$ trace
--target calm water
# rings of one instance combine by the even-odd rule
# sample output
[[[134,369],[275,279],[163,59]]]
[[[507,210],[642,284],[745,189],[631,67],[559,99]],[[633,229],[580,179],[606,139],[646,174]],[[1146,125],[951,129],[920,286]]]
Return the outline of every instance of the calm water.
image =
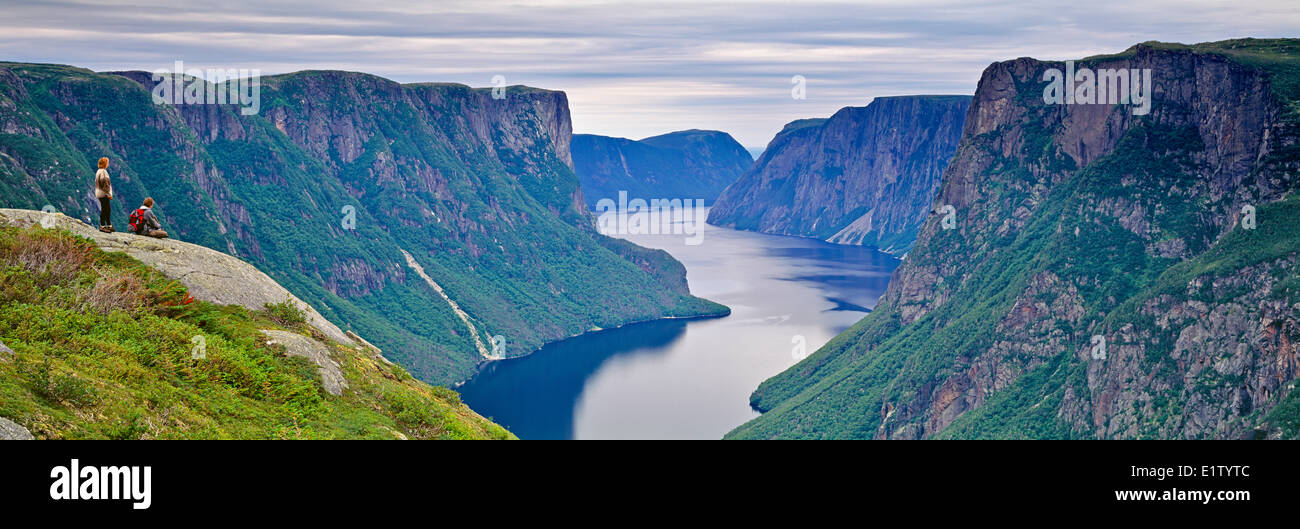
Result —
[[[762,381],[792,365],[800,336],[809,354],[862,317],[877,301],[899,261],[874,249],[834,245],[807,239],[760,234],[707,226],[702,244],[687,246],[682,235],[634,235],[622,237],[643,246],[666,250],[686,266],[691,293],[731,306],[732,315],[719,319],[657,321],[592,333],[551,344],[529,356],[494,362],[460,388],[463,400],[480,414],[490,417],[524,439],[716,439],[758,414],[748,406],[748,396]]]

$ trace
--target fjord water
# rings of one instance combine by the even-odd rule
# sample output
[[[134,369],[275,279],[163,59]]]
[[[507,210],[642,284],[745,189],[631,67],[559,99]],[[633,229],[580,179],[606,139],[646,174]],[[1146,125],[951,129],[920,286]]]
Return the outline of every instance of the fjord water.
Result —
[[[898,259],[871,248],[835,245],[815,240],[739,231],[706,225],[699,245],[687,245],[685,235],[620,235],[638,245],[666,250],[685,265],[691,293],[730,306],[733,314],[722,318],[695,320],[661,320],[595,332],[550,344],[529,356],[493,362],[458,389],[467,405],[526,439],[716,439],[758,414],[748,406],[748,396],[762,381],[794,364],[801,340],[808,354],[864,316],[883,292]]]

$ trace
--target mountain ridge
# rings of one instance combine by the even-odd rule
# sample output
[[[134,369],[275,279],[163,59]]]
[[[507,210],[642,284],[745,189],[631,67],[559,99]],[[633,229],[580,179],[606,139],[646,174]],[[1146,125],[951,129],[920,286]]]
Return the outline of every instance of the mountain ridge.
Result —
[[[711,224],[737,229],[815,238],[835,243],[874,246],[896,255],[903,255],[911,245],[917,229],[928,213],[927,205],[959,137],[970,98],[966,96],[877,96],[865,107],[844,107],[828,118],[808,118],[788,122],[772,140],[755,164],[722,193],[708,217]]]
[[[652,136],[637,140],[576,133],[573,138],[573,154],[575,170],[579,176],[588,208],[602,199],[618,200],[619,192],[626,192],[629,199],[696,199],[712,202],[722,190],[752,164],[750,153],[727,133],[713,130],[691,129]]]
[[[1152,69],[1154,101],[1150,115],[1136,115],[1123,105],[1050,105],[1044,99],[1044,72],[1065,63],[1024,58],[994,63],[984,71],[960,143],[932,204],[956,209],[953,229],[944,229],[940,217],[931,217],[873,312],[805,360],[759,386],[750,403],[765,414],[729,433],[732,438],[812,437],[895,438],[1294,438],[1300,434],[1300,396],[1293,391],[1300,364],[1296,257],[1300,242],[1293,216],[1300,213],[1295,174],[1300,165],[1300,125],[1291,78],[1300,52],[1300,39],[1222,41],[1188,46],[1140,44],[1117,56],[1075,62],[1078,68]]]

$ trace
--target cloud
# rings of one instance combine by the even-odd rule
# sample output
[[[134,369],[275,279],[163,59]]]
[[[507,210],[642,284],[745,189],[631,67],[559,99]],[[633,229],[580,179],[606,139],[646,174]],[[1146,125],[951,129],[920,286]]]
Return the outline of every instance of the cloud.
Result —
[[[175,59],[197,68],[258,68],[268,74],[307,69],[359,70],[406,82],[443,81],[485,86],[495,74],[510,82],[568,91],[576,131],[637,138],[690,127],[726,130],[747,146],[763,146],[788,120],[829,115],[842,106],[866,104],[873,96],[920,93],[973,93],[980,72],[991,62],[1025,56],[1060,60],[1118,51],[1145,40],[1195,42],[1247,36],[1268,37],[1293,36],[1300,27],[1300,13],[1290,1],[1232,2],[1037,2],[917,0],[907,2],[757,1],[707,5],[692,1],[529,1],[460,3],[408,1],[382,3],[330,0],[278,2],[251,0],[151,2],[70,0],[66,1],[4,1],[6,17],[0,21],[0,59],[73,64],[97,70],[170,68]],[[790,77],[797,74],[808,79],[807,100],[790,99]]]

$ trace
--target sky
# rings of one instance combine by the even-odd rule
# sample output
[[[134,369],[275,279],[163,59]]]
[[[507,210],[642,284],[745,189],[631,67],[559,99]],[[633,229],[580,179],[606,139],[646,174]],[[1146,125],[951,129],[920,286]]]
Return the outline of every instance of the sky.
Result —
[[[707,3],[692,1],[430,1],[310,0],[36,1],[0,0],[0,61],[63,63],[102,71],[171,69],[178,59],[188,68],[258,68],[264,75],[310,69],[337,69],[367,72],[402,82],[452,82],[491,87],[493,76],[503,75],[505,82],[566,91],[576,132],[635,138],[693,128],[727,131],[748,148],[762,148],[785,123],[796,119],[828,116],[844,106],[863,106],[876,96],[919,94],[972,94],[983,69],[993,62],[1023,57],[1063,60],[1121,51],[1136,43],[1151,40],[1191,43],[1241,37],[1300,37],[1300,3],[1295,0],[1059,2],[914,0],[905,2],[765,1]],[[792,98],[793,76],[804,78],[804,99]]]

